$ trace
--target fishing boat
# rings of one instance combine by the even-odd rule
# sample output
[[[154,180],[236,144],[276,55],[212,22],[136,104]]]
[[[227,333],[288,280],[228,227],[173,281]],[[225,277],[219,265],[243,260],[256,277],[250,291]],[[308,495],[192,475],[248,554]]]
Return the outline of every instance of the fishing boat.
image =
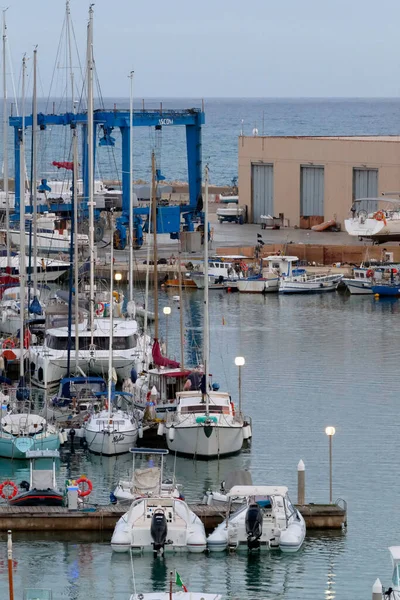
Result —
[[[204,347],[203,351],[204,371],[201,380],[200,390],[194,389],[177,393],[176,411],[166,413],[165,432],[168,448],[172,452],[187,456],[204,459],[218,458],[240,452],[245,439],[251,438],[251,426],[249,420],[244,418],[241,408],[236,412],[229,393],[211,390],[209,375],[209,334],[208,261],[208,243],[204,247],[204,262],[205,266],[204,281]],[[206,166],[205,183],[205,228],[208,229],[208,169]]]
[[[37,230],[37,247],[39,251],[51,253],[52,252],[69,252],[71,244],[71,237],[67,222],[65,219],[58,218],[55,213],[46,213],[36,218]],[[7,232],[1,229],[0,231],[10,236],[11,244],[18,248],[20,247],[21,235],[19,230],[10,228]],[[78,238],[77,242],[80,250],[82,251],[88,247],[88,236],[84,234],[77,234]],[[28,246],[31,235],[29,228],[25,233],[25,242]]]
[[[384,297],[400,297],[400,281],[394,281],[392,282],[382,283],[380,284],[372,285],[372,293],[379,296]]]
[[[368,198],[358,199],[354,201],[351,209],[352,216],[345,220],[344,223],[346,230],[349,235],[358,237],[360,240],[365,239],[369,239],[376,243],[381,243],[400,240],[400,200],[383,197],[378,198]]]
[[[234,486],[227,495],[230,500],[240,498],[245,499],[245,504],[230,516],[230,505],[227,510],[227,518],[207,537],[207,547],[212,552],[219,552],[227,550],[260,550],[279,549],[284,552],[295,552],[301,548],[306,534],[306,526],[303,517],[290,501],[287,488],[283,486],[255,486]]]
[[[373,290],[372,289],[374,285],[383,284],[387,283],[390,279],[392,274],[396,276],[400,269],[400,265],[397,263],[384,264],[378,263],[373,263],[366,266],[361,265],[359,268],[354,268],[353,273],[353,278],[343,278],[341,283],[345,284],[350,293],[358,295],[373,294]]]
[[[207,266],[208,289],[224,289],[226,285],[235,286],[240,279],[244,277],[243,272],[247,268],[247,264],[245,263],[246,257],[241,255],[229,255],[221,257],[216,256],[209,259]],[[194,270],[189,273],[190,279],[194,281],[198,289],[204,289],[205,285],[205,271],[201,271],[199,266],[199,270]]]
[[[25,459],[27,450],[58,450],[60,446],[60,440],[59,433],[56,427],[48,423],[44,417],[38,415],[26,413],[10,413],[1,418],[0,423],[0,457],[20,459]]]
[[[164,457],[170,452],[165,449],[131,448],[130,451],[133,456],[132,475],[130,480],[120,479],[112,494],[115,499],[120,502],[131,502],[139,496],[148,495],[156,495],[160,496],[182,498],[179,489],[174,479],[164,479]],[[148,462],[145,467],[137,468],[136,461],[137,457],[144,459]],[[160,463],[156,467],[155,462],[158,457]]]
[[[293,269],[292,274],[287,277],[281,278],[279,286],[279,292],[284,294],[293,293],[313,293],[332,292],[336,290],[343,277],[343,274],[334,274],[320,275],[308,274],[305,269]]]
[[[203,553],[206,549],[206,536],[203,524],[200,520],[190,509],[186,502],[173,496],[155,492],[155,493],[136,498],[132,503],[128,511],[120,518],[115,527],[111,541],[112,550],[116,552],[126,552],[130,550],[134,552],[153,552],[154,555],[161,556],[166,552],[186,551],[193,553]],[[161,476],[158,483],[161,490]]]
[[[30,462],[30,477],[29,482],[24,481],[20,483],[21,492],[9,499],[8,503],[13,506],[62,506],[64,503],[64,494],[57,490],[56,473],[56,460],[59,459],[59,451],[55,450],[27,450],[26,457]],[[52,466],[50,470],[48,464],[51,460]]]

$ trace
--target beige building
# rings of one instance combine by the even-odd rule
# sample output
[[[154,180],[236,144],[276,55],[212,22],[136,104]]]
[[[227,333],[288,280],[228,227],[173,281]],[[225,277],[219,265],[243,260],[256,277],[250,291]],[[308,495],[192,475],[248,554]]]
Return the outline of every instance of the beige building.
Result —
[[[261,215],[277,216],[282,213],[291,226],[307,227],[335,217],[341,225],[349,213],[353,199],[380,196],[384,193],[393,192],[400,193],[400,136],[330,137],[251,137],[239,136],[239,204],[247,205],[249,222],[259,223]]]

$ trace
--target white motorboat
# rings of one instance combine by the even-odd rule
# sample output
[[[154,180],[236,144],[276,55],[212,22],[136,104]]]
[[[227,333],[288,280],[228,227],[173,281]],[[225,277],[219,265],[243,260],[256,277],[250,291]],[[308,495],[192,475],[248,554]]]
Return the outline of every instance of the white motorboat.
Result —
[[[216,458],[235,454],[241,451],[244,441],[252,436],[250,422],[240,414],[236,414],[230,395],[224,392],[209,391],[204,397],[201,391],[186,391],[177,394],[177,407],[175,412],[168,412],[166,416],[165,431],[168,449],[181,455],[205,459]]]
[[[235,486],[241,486],[245,485],[248,486],[253,485],[251,473],[246,470],[239,470],[228,474],[222,482],[221,482],[219,490],[207,490],[203,498],[203,503],[212,506],[221,505],[221,502],[224,506],[230,500],[228,496],[229,491]],[[244,503],[245,499],[241,497],[236,500],[241,505]],[[235,498],[231,498],[232,505],[236,504]]]
[[[71,245],[71,235],[65,219],[58,218],[55,213],[46,213],[43,215],[38,216],[36,221],[37,225],[37,247],[40,252],[61,252],[68,253]],[[3,229],[3,233],[10,236],[11,243],[18,248],[20,247],[21,235],[19,229],[9,229],[8,232]],[[74,234],[77,239],[77,245],[78,249],[82,250],[88,247],[88,236],[84,234]],[[25,231],[25,243],[28,247],[31,235],[30,231]]]
[[[343,278],[343,274],[317,274],[309,273],[303,268],[296,266],[298,258],[294,256],[278,256],[281,266],[281,275],[279,283],[279,293],[317,293],[335,291]]]
[[[170,496],[154,494],[135,499],[127,513],[120,518],[115,527],[111,541],[111,546],[114,552],[125,552],[130,550],[138,552],[152,552],[158,555],[162,555],[166,552],[183,551],[194,553],[203,553],[207,548],[204,526],[198,517],[194,514],[183,500]]]
[[[289,500],[287,487],[282,486],[234,486],[227,495],[230,500],[240,498],[245,499],[246,503],[230,516],[230,506],[228,507],[227,518],[207,537],[207,546],[210,551],[217,552],[228,550],[260,550],[279,549],[285,552],[294,552],[300,549],[304,541],[306,530],[305,522],[302,516]]]
[[[236,198],[236,202],[233,201],[229,202],[229,198],[226,197],[224,204],[220,204],[217,209],[216,214],[219,222],[222,223],[225,221],[229,222],[233,222],[241,224],[245,223],[246,213],[246,207],[238,204]],[[234,200],[233,196],[231,200]]]
[[[392,546],[388,548],[391,556],[392,564],[392,576],[391,585],[388,590],[382,590],[382,587],[378,579],[377,591],[382,592],[382,600],[386,599],[391,600],[400,600],[400,546]],[[375,598],[375,595],[372,597]]]
[[[279,284],[281,275],[287,272],[288,268],[288,259],[298,260],[298,257],[286,257],[278,255],[272,255],[262,259],[262,268],[259,276],[254,276],[246,277],[248,271],[245,271],[245,277],[237,282],[236,286],[239,292],[246,293],[275,293],[279,291]]]
[[[381,243],[400,240],[400,199],[391,199],[384,197],[378,198],[368,198],[358,199],[354,201],[351,209],[352,216],[344,221],[345,228],[349,235],[358,237],[360,240],[365,239],[369,239],[377,243]]]
[[[30,346],[31,380],[37,386],[43,388],[56,386],[62,378],[68,375],[68,326],[47,329],[43,346]],[[113,322],[113,366],[117,374],[118,380],[123,381],[129,377],[133,368],[140,372],[146,355],[151,356],[151,341],[149,336],[140,335],[137,322],[133,319],[115,318]],[[107,317],[96,317],[94,321],[93,347],[91,347],[91,332],[86,318],[78,325],[79,361],[80,366],[83,371],[101,376],[107,371],[109,358],[111,318]],[[70,357],[71,365],[75,360],[75,323],[71,330],[71,342]]]
[[[113,493],[113,496],[120,502],[131,502],[139,496],[149,496],[153,495],[169,497],[181,498],[180,492],[174,480],[170,479],[164,480],[164,456],[168,454],[168,449],[129,448],[133,456],[132,478],[129,480],[120,479]],[[148,464],[143,468],[137,468],[135,462],[135,458],[139,456],[143,458],[144,456]],[[159,466],[154,466],[154,461],[159,458]]]
[[[229,255],[221,257],[215,256],[208,261],[208,266],[207,270],[209,289],[220,289],[226,287],[227,284],[234,285],[243,277],[242,269],[246,269],[245,261],[247,257],[240,255]],[[205,285],[205,273],[201,269],[200,265],[198,265],[198,270],[190,271],[189,278],[194,281],[198,289],[204,289]]]

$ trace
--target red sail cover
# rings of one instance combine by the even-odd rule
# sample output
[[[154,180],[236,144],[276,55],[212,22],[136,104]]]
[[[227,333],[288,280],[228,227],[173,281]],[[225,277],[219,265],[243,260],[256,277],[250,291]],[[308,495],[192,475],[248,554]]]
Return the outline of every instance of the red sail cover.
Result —
[[[180,363],[176,361],[168,359],[162,355],[158,339],[155,338],[152,349],[152,353],[153,361],[157,366],[161,366],[171,368],[179,368]]]
[[[54,161],[53,160],[52,165],[57,167],[58,169],[62,168],[68,170],[73,171],[73,162],[68,162],[66,161],[62,162]]]

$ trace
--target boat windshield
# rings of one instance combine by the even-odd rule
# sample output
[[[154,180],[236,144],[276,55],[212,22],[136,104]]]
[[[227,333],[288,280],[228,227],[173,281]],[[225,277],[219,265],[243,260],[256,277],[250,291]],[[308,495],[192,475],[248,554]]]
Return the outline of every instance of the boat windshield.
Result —
[[[197,405],[181,406],[181,413],[205,413],[206,407],[204,403]],[[229,406],[214,405],[210,404],[209,407],[209,413],[220,414],[229,414]]]
[[[394,567],[392,579],[392,582],[393,586],[397,587],[400,586],[400,566],[399,564],[395,564]]]
[[[133,335],[123,336],[117,336],[113,337],[113,350],[126,350],[137,347],[137,334]],[[51,334],[46,334],[46,346],[51,349],[60,350],[68,350],[68,336],[58,337]],[[106,336],[95,336],[93,341],[96,350],[109,350],[110,342],[110,338]],[[91,340],[89,336],[83,336],[79,338],[79,350],[89,350]],[[75,338],[71,337],[71,349],[75,350]]]

